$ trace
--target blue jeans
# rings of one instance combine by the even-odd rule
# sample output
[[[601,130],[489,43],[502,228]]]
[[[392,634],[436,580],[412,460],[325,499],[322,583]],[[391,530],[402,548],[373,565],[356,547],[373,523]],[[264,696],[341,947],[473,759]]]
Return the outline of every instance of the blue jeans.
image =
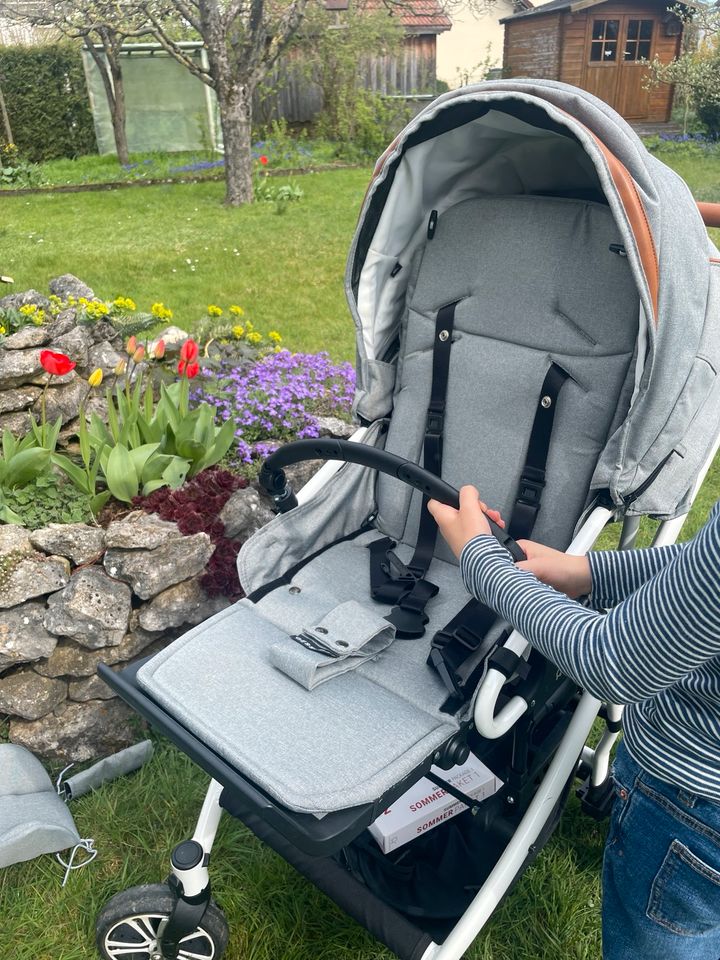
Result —
[[[720,960],[720,804],[687,792],[647,773],[630,755],[625,745],[620,744],[614,768],[616,796],[604,854],[602,927],[604,960]]]

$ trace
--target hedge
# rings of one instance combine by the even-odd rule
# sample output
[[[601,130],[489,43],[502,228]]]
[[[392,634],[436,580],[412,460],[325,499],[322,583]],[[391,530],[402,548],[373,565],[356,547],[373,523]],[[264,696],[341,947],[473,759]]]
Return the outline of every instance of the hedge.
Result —
[[[35,162],[64,157],[71,157],[98,152],[79,46],[70,42],[42,46],[0,46],[0,77],[14,140],[23,159]],[[0,126],[0,138],[4,139],[4,131]]]

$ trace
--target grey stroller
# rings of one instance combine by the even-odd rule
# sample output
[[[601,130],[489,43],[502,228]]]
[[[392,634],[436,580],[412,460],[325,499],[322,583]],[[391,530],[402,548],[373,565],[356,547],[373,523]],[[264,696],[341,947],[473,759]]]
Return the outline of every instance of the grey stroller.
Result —
[[[718,208],[699,210],[682,179],[647,153],[637,135],[607,105],[581,90],[547,81],[507,80],[463,88],[438,98],[407,126],[380,159],[364,203],[348,260],[347,295],[357,330],[357,417],[362,425],[352,441],[306,440],[284,446],[266,461],[260,478],[280,512],[239,553],[239,573],[247,598],[185,634],[160,653],[119,673],[100,668],[108,684],[213,777],[193,837],[174,848],[168,885],[136,888],[114,896],[98,917],[97,945],[104,958],[219,958],[227,942],[227,926],[210,896],[208,861],[222,810],[239,818],[404,960],[458,960],[554,829],[576,775],[584,775],[584,807],[599,817],[610,805],[609,752],[620,727],[621,709],[585,693],[465,592],[454,560],[423,507],[429,495],[456,504],[458,484],[473,482],[510,522],[498,535],[517,559],[517,538],[529,537],[575,553],[587,552],[608,521],[623,519],[622,547],[632,546],[642,514],[662,520],[655,543],[672,543],[717,447],[720,420],[720,258],[702,222],[720,222]],[[425,774],[470,809],[405,848],[404,860],[374,848],[365,829]],[[468,758],[470,750],[503,782],[492,798],[476,803],[441,774]],[[329,461],[297,496],[287,485],[283,467],[306,458]],[[585,745],[600,710],[607,728],[595,751]],[[421,897],[432,887],[434,911]]]

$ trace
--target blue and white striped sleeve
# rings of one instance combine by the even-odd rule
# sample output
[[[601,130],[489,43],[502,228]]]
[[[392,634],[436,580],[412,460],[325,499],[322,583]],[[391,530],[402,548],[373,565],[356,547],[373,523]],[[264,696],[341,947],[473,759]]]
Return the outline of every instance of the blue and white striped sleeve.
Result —
[[[716,587],[720,576],[720,513],[716,505],[711,522],[667,564],[606,615],[581,606],[514,565],[507,551],[490,536],[478,536],[465,545],[459,563],[466,587],[474,596],[497,612],[570,677],[598,698],[622,704],[642,701],[667,688],[704,663],[720,655],[720,592]]]
[[[686,544],[674,544],[667,546],[633,550],[591,551],[588,555],[592,581],[592,594],[590,599],[593,606],[598,609],[614,606],[634,592],[644,583],[658,573],[685,548]]]

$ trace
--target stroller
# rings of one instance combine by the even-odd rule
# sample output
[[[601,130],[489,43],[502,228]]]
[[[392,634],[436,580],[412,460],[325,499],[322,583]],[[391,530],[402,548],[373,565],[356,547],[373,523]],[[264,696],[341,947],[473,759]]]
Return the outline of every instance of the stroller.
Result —
[[[266,459],[260,478],[279,514],[243,546],[237,563],[246,598],[185,634],[161,652],[118,673],[100,667],[105,682],[213,777],[194,834],[173,850],[168,884],[134,888],[114,896],[97,919],[97,946],[106,959],[219,958],[227,943],[227,925],[210,895],[208,860],[223,809],[239,819],[404,960],[458,960],[553,831],[576,776],[584,777],[584,807],[599,818],[612,802],[609,753],[620,728],[621,709],[585,693],[465,592],[454,560],[424,508],[429,496],[457,505],[457,485],[473,482],[508,521],[508,531],[493,529],[517,560],[523,555],[515,540],[529,537],[576,554],[587,552],[608,522],[623,519],[621,549],[633,546],[643,514],[661,519],[655,544],[673,542],[718,445],[720,421],[720,257],[702,224],[720,225],[720,207],[699,210],[682,179],[649,154],[628,125],[605,104],[584,91],[551,81],[501,80],[451,91],[430,104],[401,132],[376,165],[349,256],[345,287],[357,331],[357,416],[362,426],[350,441],[306,440],[288,444]],[[469,808],[396,852],[383,855],[365,829],[424,775]],[[503,782],[496,794],[478,803],[451,782],[451,773],[472,751]],[[297,496],[287,484],[284,467],[308,458],[328,461]],[[594,751],[585,742],[600,711],[606,730]]]

